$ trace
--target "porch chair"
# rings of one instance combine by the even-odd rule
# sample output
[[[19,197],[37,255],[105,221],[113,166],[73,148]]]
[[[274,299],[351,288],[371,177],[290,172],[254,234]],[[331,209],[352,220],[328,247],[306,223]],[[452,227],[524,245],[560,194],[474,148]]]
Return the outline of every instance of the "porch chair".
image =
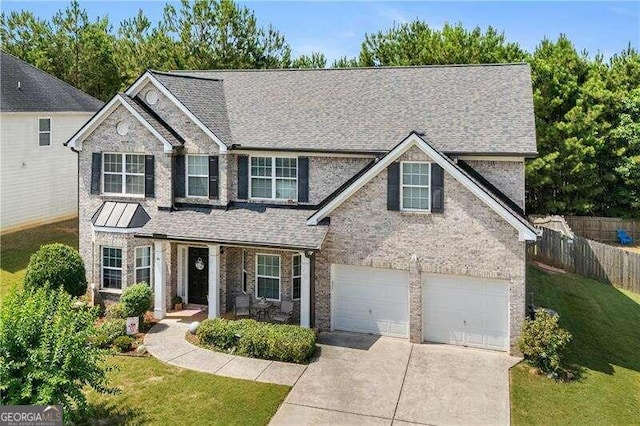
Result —
[[[617,230],[617,235],[621,245],[631,245],[633,242],[633,238],[624,230],[621,229]]]
[[[244,316],[251,317],[250,306],[250,296],[246,295],[242,295],[240,296],[236,296],[235,301],[234,310],[234,314],[236,317],[240,316]]]
[[[292,317],[294,306],[294,302],[285,300],[280,303],[280,311],[273,315],[272,320],[276,322],[286,323],[290,322]]]

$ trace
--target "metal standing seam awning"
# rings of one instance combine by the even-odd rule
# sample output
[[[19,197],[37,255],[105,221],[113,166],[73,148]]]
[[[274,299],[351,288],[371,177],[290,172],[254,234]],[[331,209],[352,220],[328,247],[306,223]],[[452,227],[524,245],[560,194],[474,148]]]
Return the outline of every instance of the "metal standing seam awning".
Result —
[[[93,216],[91,220],[94,227],[101,228],[132,229],[143,227],[151,218],[139,203],[125,202],[114,202],[108,201],[103,203]]]

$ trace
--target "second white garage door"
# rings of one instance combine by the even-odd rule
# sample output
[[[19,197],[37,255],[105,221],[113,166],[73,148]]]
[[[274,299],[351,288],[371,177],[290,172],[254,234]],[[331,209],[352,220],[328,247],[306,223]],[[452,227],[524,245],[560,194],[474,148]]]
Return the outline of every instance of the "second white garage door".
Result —
[[[332,264],[332,319],[333,329],[398,337],[408,337],[409,332],[408,309],[408,272],[396,270]]]
[[[477,278],[464,276],[440,275],[428,275],[423,277],[423,336],[426,341],[446,343],[497,350],[508,350],[509,346],[508,329],[508,281]]]

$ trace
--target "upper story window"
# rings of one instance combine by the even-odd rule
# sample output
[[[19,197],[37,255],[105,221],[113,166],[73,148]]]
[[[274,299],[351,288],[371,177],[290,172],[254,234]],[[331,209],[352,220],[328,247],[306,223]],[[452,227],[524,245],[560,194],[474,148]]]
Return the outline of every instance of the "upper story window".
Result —
[[[186,169],[187,177],[186,193],[187,197],[208,197],[209,193],[209,169],[208,156],[202,155],[187,155],[187,165]]]
[[[250,197],[264,199],[295,200],[298,198],[297,189],[298,169],[297,158],[287,157],[251,157],[250,168]]]
[[[51,118],[38,118],[39,125],[38,123],[39,146],[51,146]]]
[[[411,211],[430,211],[430,175],[431,163],[425,162],[401,162],[401,209]]]
[[[103,156],[103,193],[114,194],[145,195],[145,156],[140,154],[105,153]]]

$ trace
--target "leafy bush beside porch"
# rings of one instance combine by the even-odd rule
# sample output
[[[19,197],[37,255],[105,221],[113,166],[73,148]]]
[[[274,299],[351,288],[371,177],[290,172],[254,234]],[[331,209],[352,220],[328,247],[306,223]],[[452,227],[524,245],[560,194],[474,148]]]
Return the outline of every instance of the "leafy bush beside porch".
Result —
[[[258,358],[299,363],[309,360],[315,351],[316,343],[316,335],[313,330],[293,325],[261,323],[251,319],[229,320],[219,318],[204,320],[196,332],[199,342],[218,350],[228,352],[234,352],[240,355]]]

